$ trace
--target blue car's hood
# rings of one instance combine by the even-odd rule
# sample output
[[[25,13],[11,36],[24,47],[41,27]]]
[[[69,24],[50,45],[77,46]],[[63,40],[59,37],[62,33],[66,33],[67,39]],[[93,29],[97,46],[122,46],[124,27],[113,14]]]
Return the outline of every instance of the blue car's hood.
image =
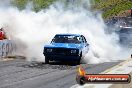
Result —
[[[77,48],[78,49],[82,47],[81,44],[77,44],[69,43],[52,43],[49,45],[45,45],[45,47],[52,48]]]

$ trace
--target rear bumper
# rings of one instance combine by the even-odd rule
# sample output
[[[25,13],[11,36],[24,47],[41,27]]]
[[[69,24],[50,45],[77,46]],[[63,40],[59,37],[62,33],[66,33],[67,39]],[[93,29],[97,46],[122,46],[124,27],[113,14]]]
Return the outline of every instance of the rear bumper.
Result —
[[[51,55],[45,55],[45,57],[52,61],[76,61],[80,59],[81,58],[77,55],[57,55],[53,54]]]

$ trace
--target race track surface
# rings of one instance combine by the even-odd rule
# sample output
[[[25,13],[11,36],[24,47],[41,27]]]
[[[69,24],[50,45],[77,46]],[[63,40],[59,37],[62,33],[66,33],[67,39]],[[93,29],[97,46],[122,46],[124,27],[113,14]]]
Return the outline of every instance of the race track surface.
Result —
[[[79,66],[75,65],[74,65],[54,62],[49,65],[48,64],[44,64],[36,62],[28,62],[24,60],[16,59],[17,60],[7,61],[0,61],[0,88],[69,88],[74,85],[76,84],[76,79],[75,81],[77,68]],[[107,62],[99,64],[82,64],[85,68],[88,74],[92,73],[96,74],[104,71],[105,70],[110,68],[116,65],[122,61],[117,61],[119,62]]]

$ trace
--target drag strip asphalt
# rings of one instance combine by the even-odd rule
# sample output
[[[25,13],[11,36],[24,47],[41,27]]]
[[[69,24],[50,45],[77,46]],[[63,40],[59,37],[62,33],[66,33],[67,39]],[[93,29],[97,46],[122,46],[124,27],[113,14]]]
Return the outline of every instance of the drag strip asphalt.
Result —
[[[14,60],[8,61],[0,61],[0,88],[70,88],[71,86],[76,84],[76,80],[77,67],[79,66],[75,65],[67,64],[63,65],[63,63],[59,63],[43,64],[39,62],[29,62],[24,60],[18,59]],[[118,64],[123,61],[119,61],[117,62],[108,62],[97,64],[82,64],[82,65],[86,70],[88,74],[97,74],[102,72]]]

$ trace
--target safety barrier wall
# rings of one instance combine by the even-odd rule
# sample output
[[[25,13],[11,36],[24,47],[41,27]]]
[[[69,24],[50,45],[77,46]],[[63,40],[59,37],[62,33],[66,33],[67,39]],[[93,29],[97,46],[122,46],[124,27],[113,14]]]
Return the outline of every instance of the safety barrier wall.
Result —
[[[15,43],[14,45],[13,41],[9,40],[0,40],[0,57],[4,57],[13,56],[15,55],[15,50],[16,52],[15,48],[16,49]]]

